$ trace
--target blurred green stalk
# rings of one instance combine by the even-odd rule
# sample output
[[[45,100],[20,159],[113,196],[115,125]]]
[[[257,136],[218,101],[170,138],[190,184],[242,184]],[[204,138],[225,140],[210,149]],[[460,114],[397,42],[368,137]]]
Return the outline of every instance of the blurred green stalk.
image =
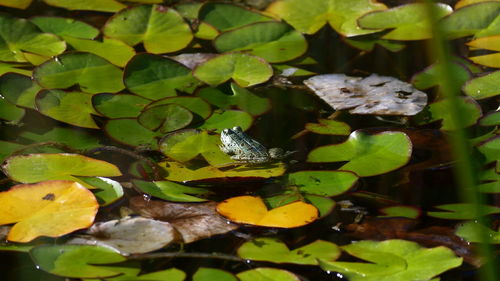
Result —
[[[429,45],[429,53],[434,55],[435,60],[439,62],[437,70],[438,79],[441,81],[441,94],[449,101],[448,105],[451,121],[455,124],[457,129],[450,133],[450,141],[456,162],[455,169],[456,181],[460,190],[460,195],[463,202],[474,204],[474,214],[479,223],[485,225],[486,220],[484,216],[483,205],[484,200],[483,194],[478,191],[478,170],[471,156],[470,147],[465,129],[464,117],[460,110],[459,98],[461,89],[460,81],[453,72],[452,67],[451,54],[448,42],[441,27],[438,23],[437,11],[433,0],[423,0],[426,4],[429,19],[431,23],[433,35]],[[491,244],[489,243],[490,238],[482,228],[479,233],[482,243],[478,243],[479,254],[485,258],[485,263],[479,270],[481,281],[495,281],[497,276],[497,270],[493,262],[495,258]]]

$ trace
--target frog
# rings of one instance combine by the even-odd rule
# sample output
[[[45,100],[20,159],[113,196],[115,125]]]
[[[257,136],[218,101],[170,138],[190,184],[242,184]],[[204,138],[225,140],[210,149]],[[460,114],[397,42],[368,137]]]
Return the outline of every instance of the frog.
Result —
[[[230,155],[230,157],[238,163],[259,164],[267,163],[281,160],[285,158],[293,152],[286,152],[280,148],[274,148],[268,149],[260,143],[250,137],[238,126],[231,128],[227,128],[222,131],[220,139],[223,144],[218,146],[224,153]]]

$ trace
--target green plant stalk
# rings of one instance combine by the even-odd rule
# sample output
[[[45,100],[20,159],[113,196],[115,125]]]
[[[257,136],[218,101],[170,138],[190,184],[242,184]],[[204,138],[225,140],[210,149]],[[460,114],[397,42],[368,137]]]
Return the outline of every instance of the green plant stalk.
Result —
[[[451,120],[455,125],[456,130],[450,133],[450,141],[453,153],[456,160],[455,169],[456,178],[460,191],[460,195],[463,202],[471,203],[474,207],[473,211],[476,218],[480,223],[486,225],[485,220],[483,206],[484,198],[477,188],[478,184],[478,171],[471,156],[467,135],[464,129],[465,125],[464,118],[460,112],[459,96],[461,88],[452,70],[452,65],[451,56],[448,43],[445,38],[444,34],[440,27],[435,7],[432,5],[436,1],[430,0],[425,0],[429,19],[431,23],[433,35],[429,45],[430,52],[439,63],[437,72],[441,86],[441,92],[445,98],[449,100],[448,107]],[[486,259],[484,264],[479,271],[481,281],[494,281],[497,275],[497,270],[493,263],[495,257],[489,243],[489,237],[484,229],[480,229],[479,233],[482,243],[478,243],[479,254]]]

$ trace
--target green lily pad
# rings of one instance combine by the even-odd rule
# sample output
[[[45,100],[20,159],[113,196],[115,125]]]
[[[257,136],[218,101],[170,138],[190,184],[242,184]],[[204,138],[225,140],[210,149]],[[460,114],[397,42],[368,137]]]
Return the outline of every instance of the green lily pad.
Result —
[[[110,163],[76,154],[63,153],[59,154],[32,154],[12,156],[5,161],[2,167],[3,171],[11,179],[23,183],[34,183],[49,180],[70,180],[80,182],[75,176],[121,176],[120,170],[114,165]]]
[[[97,147],[102,145],[97,137],[89,134],[82,130],[75,130],[74,128],[58,127],[52,127],[49,131],[42,133],[32,132],[25,130],[19,135],[21,138],[29,141],[29,143],[54,142],[65,144],[73,148],[78,149],[89,149]]]
[[[293,273],[285,270],[272,268],[259,267],[259,268],[252,269],[238,273],[236,276],[242,281],[296,281],[300,281],[300,278]]]
[[[20,106],[35,109],[35,97],[37,93],[41,88],[38,84],[33,81],[30,77],[22,75],[15,73],[8,73],[0,76],[0,93],[5,99],[13,104]]]
[[[0,140],[0,162],[2,162],[9,156],[14,152],[24,147],[22,144],[19,144],[11,142]]]
[[[303,35],[286,24],[279,22],[259,22],[253,24],[244,26],[240,28],[228,31],[221,34],[214,40],[214,46],[219,52],[238,51],[244,51],[256,56],[260,57],[271,63],[277,63],[291,60],[300,56],[307,50],[307,43]]]
[[[59,36],[67,36],[76,38],[87,39],[92,39],[99,35],[99,30],[96,28],[84,22],[80,21],[70,18],[54,17],[42,16],[38,16],[30,19],[30,21],[33,23],[44,32],[49,33],[55,34]]]
[[[447,100],[440,100],[428,105],[427,109],[418,114],[415,118],[416,123],[421,124],[425,124],[433,122],[438,120],[442,120],[441,130],[451,131],[456,129],[457,127],[450,118],[450,112],[449,108],[450,104]],[[463,97],[458,100],[461,110],[461,114],[463,117],[463,126],[466,127],[476,124],[477,121],[482,115],[480,106],[471,98]]]
[[[484,141],[479,145],[478,144],[477,148],[481,154],[485,157],[484,161],[485,163],[489,163],[500,160],[499,159],[500,151],[500,135],[496,135]]]
[[[397,206],[392,206],[379,209],[379,210],[383,215],[378,217],[403,217],[415,219],[419,217],[421,213],[420,209],[417,208],[412,206],[406,206],[401,205]]]
[[[123,188],[119,182],[112,180],[108,178],[100,177],[89,177],[77,176],[78,179],[95,188],[92,190],[100,206],[106,206],[111,204],[115,202],[122,197],[124,193]]]
[[[414,242],[402,240],[388,240],[380,242],[366,240],[342,246],[342,250],[354,256],[369,262],[370,263],[354,262],[328,262],[320,259],[320,266],[325,270],[339,272],[345,276],[351,281],[401,281],[428,280],[450,269],[460,266],[462,263],[462,258],[456,257],[453,251],[443,246],[432,248],[424,248]]]
[[[359,131],[355,131],[350,135],[348,140],[343,143],[323,146],[316,148],[309,153],[307,160],[309,162],[327,162],[350,161],[339,168],[341,169],[355,172],[362,177],[372,176],[389,172],[403,166],[408,162],[412,152],[412,145],[410,140],[406,134],[399,132],[394,132],[388,131],[373,135],[369,135]]]
[[[219,269],[211,268],[201,267],[193,274],[192,279],[194,281],[210,281],[214,280],[221,281],[238,281],[236,277],[232,274],[228,272]]]
[[[0,6],[5,6],[13,8],[24,9],[26,9],[32,2],[32,0],[0,0]]]
[[[305,123],[305,129],[313,133],[319,134],[332,135],[349,135],[351,132],[351,128],[347,123],[339,121],[327,119],[318,119],[318,123]]]
[[[149,104],[147,108],[161,105],[172,104],[176,104],[184,107],[188,109],[193,113],[197,115],[202,119],[206,119],[211,115],[212,111],[211,106],[207,102],[200,98],[196,97],[189,97],[181,96],[179,97],[170,97],[158,100]]]
[[[9,102],[3,99],[0,99],[0,119],[5,120],[11,122],[18,123],[23,117],[25,113],[25,110],[16,106]]]
[[[139,116],[143,108],[148,104],[149,104],[150,100],[143,98],[139,96],[127,94],[115,94],[103,93],[92,96],[92,103],[97,112],[109,118],[126,118],[128,117],[133,118]]]
[[[275,3],[268,8],[270,12],[278,15],[300,32],[308,34],[314,34],[327,23],[337,32],[344,36],[348,37],[372,33],[379,30],[369,30],[360,28],[357,24],[356,19],[369,12],[387,9],[384,4],[368,0],[353,0],[349,1],[337,0],[325,0],[311,1],[306,3],[300,0],[282,0]]]
[[[167,135],[163,138],[159,144],[161,152],[168,157],[176,161],[182,162],[186,162],[193,159],[200,154],[204,157],[207,162],[215,166],[234,162],[229,156],[222,152],[218,146],[220,144],[219,135],[210,134],[206,131],[202,131],[193,129],[188,129]]]
[[[15,64],[11,63],[4,63],[0,62],[0,75],[3,75],[10,72],[19,74],[24,75],[31,76],[32,72],[31,70],[21,69],[23,68],[18,68],[20,65]]]
[[[52,6],[63,8],[70,10],[85,10],[105,12],[116,12],[121,10],[127,6],[115,0],[87,0],[83,1],[67,0],[44,0],[44,2]]]
[[[200,83],[192,76],[189,68],[174,60],[160,56],[149,54],[138,54],[130,60],[125,69],[124,76],[124,83],[131,92],[146,98],[156,100],[167,97],[176,96],[176,90],[187,92],[192,92]]]
[[[454,204],[449,204],[434,206],[436,208],[444,211],[431,211],[427,212],[428,215],[434,217],[445,219],[467,220],[468,219],[476,219],[475,215],[475,211],[474,211],[476,207],[472,204],[464,203],[458,203]],[[485,215],[492,214],[500,213],[500,207],[485,205],[481,206],[482,211]]]
[[[166,180],[184,182],[206,180],[213,180],[218,179],[224,181],[232,177],[255,178],[262,179],[281,176],[285,173],[285,163],[277,163],[260,166],[250,165],[240,165],[233,167],[224,167],[223,169],[219,169],[213,166],[193,167],[178,162],[168,161],[159,163],[159,164],[167,173]]]
[[[190,27],[178,13],[173,9],[158,5],[142,5],[122,10],[109,19],[104,27],[103,32],[106,36],[120,40],[131,46],[134,46],[142,42],[146,51],[156,54],[174,52],[185,48],[191,41],[193,37]]]
[[[215,131],[220,133],[223,129],[227,128],[231,128],[236,126],[240,126],[244,131],[252,126],[253,120],[252,116],[247,113],[248,112],[233,110],[227,110],[225,111],[215,111],[199,128],[211,130],[215,130]]]
[[[469,221],[459,226],[454,233],[469,242],[476,243],[483,243],[486,241],[483,241],[479,234],[481,230],[488,235],[490,243],[496,244],[500,244],[500,227],[497,232],[493,230],[474,221]]]
[[[133,280],[156,281],[166,280],[171,281],[181,281],[185,280],[186,276],[184,272],[180,270],[175,268],[171,268],[164,270],[148,273],[140,274],[140,268],[141,267],[137,266],[137,270],[133,271],[121,272],[124,274],[114,277],[109,277],[104,280],[109,281],[129,281]],[[85,279],[85,281],[100,281],[103,279]]]
[[[258,57],[242,53],[227,53],[215,57],[197,66],[193,71],[194,76],[206,83],[213,86],[223,83],[232,78],[239,86],[247,87],[265,82],[272,76],[273,72],[272,67],[264,60]]]
[[[427,89],[431,88],[435,86],[441,86],[442,81],[438,72],[441,66],[434,64],[415,74],[412,78],[411,83],[418,89]],[[451,73],[453,71],[453,77],[459,81],[454,82],[460,85],[464,85],[466,81],[470,79],[472,75],[471,71],[464,65],[458,62],[454,62],[449,64]]]
[[[104,129],[107,134],[113,139],[121,143],[132,146],[148,146],[153,149],[157,147],[157,139],[164,135],[163,134],[149,130],[138,123],[137,119],[132,119],[124,118],[122,119],[116,119],[110,120],[105,124]]]
[[[106,59],[113,64],[123,68],[127,63],[135,54],[135,50],[131,47],[119,40],[110,38],[103,38],[102,42],[94,40],[75,38],[67,36],[63,37],[67,44],[71,45],[74,49],[78,51],[92,53]]]
[[[288,174],[288,181],[289,185],[296,185],[301,193],[312,194],[323,196],[336,196],[346,192],[354,186],[357,182],[358,178],[354,173],[345,171],[301,171]]]
[[[296,188],[293,185],[290,189],[286,190],[280,194],[269,197],[264,198],[265,203],[271,208],[276,208],[297,201],[303,200],[307,203],[314,205],[318,210],[319,214],[319,218],[323,218],[331,213],[336,204],[336,202],[330,198],[306,193],[302,193]]]
[[[266,261],[276,263],[288,263],[308,265],[318,265],[318,259],[329,261],[335,261],[340,255],[340,248],[333,243],[321,240],[317,240],[299,248],[290,251],[286,244],[276,239],[270,238],[257,238],[253,240],[246,242],[239,247],[237,251],[239,256],[242,258],[251,260]]]
[[[271,21],[275,19],[264,15],[259,12],[259,11],[247,9],[240,6],[227,3],[205,3],[200,9],[198,15],[199,20],[213,27],[219,31],[224,31],[244,26],[253,23],[265,21]]]
[[[98,127],[91,115],[99,115],[92,106],[92,94],[81,92],[67,92],[60,90],[44,90],[39,92],[36,99],[37,108],[39,112],[50,117],[62,122],[81,127],[97,129]]]
[[[193,195],[205,195],[211,192],[207,189],[196,187],[191,187],[183,185],[170,181],[160,181],[150,182],[138,180],[133,180],[134,185],[142,191],[154,197],[169,201],[178,202],[203,202],[208,200]]]
[[[107,92],[116,93],[124,88],[122,80],[122,71],[117,67],[100,57],[89,53],[66,53],[51,60],[37,67],[34,71],[34,77],[41,86],[48,89],[59,88],[63,89],[78,84],[83,92],[93,93]]]
[[[209,87],[201,89],[198,93],[198,95],[212,104],[222,109],[228,109],[235,106],[244,111],[245,111],[254,116],[257,116],[266,113],[271,107],[271,101],[267,98],[261,97],[244,88],[240,87],[234,83],[231,83],[232,95],[228,95],[216,88]]]
[[[483,76],[472,79],[467,82],[463,88],[464,93],[473,98],[477,100],[488,98],[496,96],[500,94],[500,90],[498,88],[500,81],[500,71],[497,71],[490,73]]]
[[[100,264],[108,264],[122,262],[127,259],[113,250],[105,247],[82,245],[45,245],[31,249],[30,254],[35,264],[41,269],[50,273],[61,276],[79,278],[101,278],[113,276],[120,274],[122,268],[119,266],[97,266]]]
[[[376,38],[377,39],[367,38],[359,38],[353,37],[355,38],[342,38],[346,43],[358,49],[369,52],[373,51],[376,45],[378,45],[392,52],[398,52],[405,48],[406,46],[404,43],[395,41],[387,40]]]
[[[420,40],[432,38],[432,27],[433,23],[430,22],[426,5],[426,3],[415,3],[413,4],[402,5],[386,10],[373,12],[363,16],[358,19],[358,23],[362,28],[369,29],[392,29],[387,33],[380,38],[392,40]],[[435,11],[435,18],[441,18],[452,12],[452,8],[445,4],[438,3],[432,7]]]
[[[62,53],[66,48],[66,43],[53,34],[43,33],[33,24],[27,20],[15,18],[7,14],[0,14],[0,61],[26,62],[25,53],[30,53],[47,57],[55,56]]]
[[[472,35],[476,38],[500,34],[500,29],[498,23],[500,19],[500,2],[491,1],[468,6],[458,9],[448,16],[442,19],[441,23],[440,23],[445,33],[448,37],[453,39]]]
[[[480,119],[479,124],[482,126],[496,126],[500,125],[500,111],[494,111],[496,112],[492,112],[485,115]]]
[[[163,134],[184,128],[192,122],[193,116],[190,111],[181,106],[174,104],[167,104],[153,107],[149,107],[140,114],[138,118],[138,122],[144,127],[153,131],[157,131]]]
[[[294,77],[307,76],[314,75],[317,73],[301,68],[300,68],[286,64],[282,64],[278,65],[279,64],[273,64],[273,68],[279,71],[280,73],[281,71],[280,76],[290,77]]]

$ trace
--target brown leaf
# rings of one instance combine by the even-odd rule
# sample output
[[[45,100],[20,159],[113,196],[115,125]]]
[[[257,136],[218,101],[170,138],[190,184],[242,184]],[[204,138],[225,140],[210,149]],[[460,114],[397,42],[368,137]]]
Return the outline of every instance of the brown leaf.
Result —
[[[218,234],[222,234],[238,228],[238,225],[231,223],[216,212],[215,208],[217,204],[216,202],[194,203],[177,203],[155,200],[146,201],[142,197],[138,196],[130,199],[130,207],[136,212],[143,216],[152,218],[168,222],[180,233],[184,242],[189,243]]]

